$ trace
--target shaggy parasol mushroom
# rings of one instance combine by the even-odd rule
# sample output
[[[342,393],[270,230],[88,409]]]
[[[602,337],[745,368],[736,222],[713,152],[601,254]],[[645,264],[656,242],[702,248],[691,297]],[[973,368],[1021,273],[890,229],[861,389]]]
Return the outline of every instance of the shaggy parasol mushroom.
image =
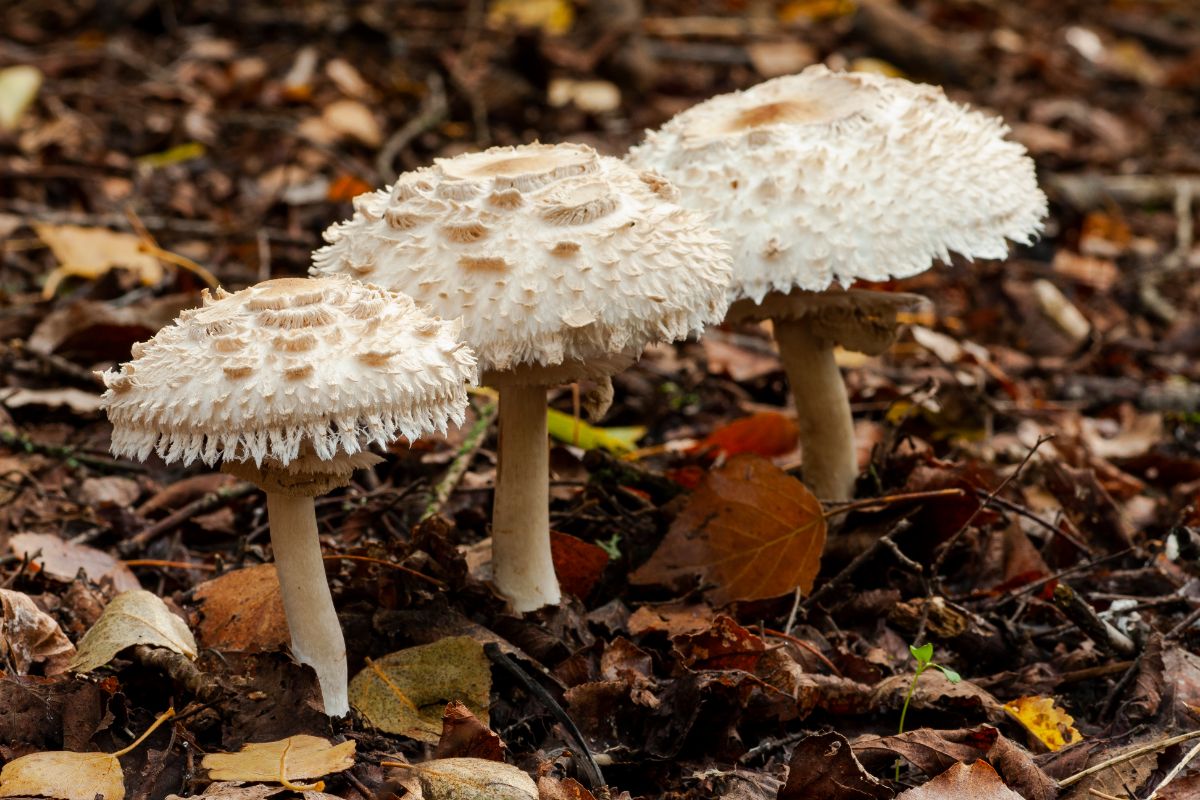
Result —
[[[674,204],[675,190],[658,175],[637,171],[586,146],[536,144],[440,159],[433,166],[401,175],[392,187],[357,197],[355,217],[326,231],[327,246],[314,254],[315,273],[348,273],[409,294],[438,314],[463,317],[464,340],[478,353],[484,382],[500,389],[500,445],[493,519],[493,570],[496,586],[519,614],[561,600],[550,551],[546,388],[582,378],[604,380],[633,363],[648,343],[682,339],[724,316],[730,267],[727,248],[698,216]]]
[[[706,212],[734,247],[734,276],[728,321],[770,318],[795,400],[804,454],[804,479],[820,498],[843,501],[852,497],[857,468],[850,407],[832,351],[836,343],[876,355],[893,339],[897,313],[922,301],[918,296],[848,289],[857,280],[877,281],[914,275],[957,252],[969,258],[1005,258],[1009,241],[1028,242],[1040,229],[1047,207],[1025,148],[1004,138],[1007,128],[1000,120],[950,101],[939,88],[871,74],[836,73],[817,65],[795,75],[770,80],[743,92],[720,95],[680,113],[629,153],[626,161],[639,168],[657,170],[679,187],[683,205]]]
[[[401,435],[412,438],[462,421],[467,403],[466,384],[475,377],[475,359],[458,337],[458,323],[441,321],[418,309],[410,298],[341,277],[274,279],[232,294],[219,289],[146,342],[133,346],[133,360],[102,376],[107,387],[102,403],[113,425],[112,452],[143,460],[156,451],[166,462],[223,461],[223,469],[263,487],[267,497],[271,538],[295,657],[316,670],[327,715],[342,716],[348,711],[346,649],[326,578],[319,544],[313,497],[348,483],[353,470],[381,460],[366,450],[372,444],[384,445]]]

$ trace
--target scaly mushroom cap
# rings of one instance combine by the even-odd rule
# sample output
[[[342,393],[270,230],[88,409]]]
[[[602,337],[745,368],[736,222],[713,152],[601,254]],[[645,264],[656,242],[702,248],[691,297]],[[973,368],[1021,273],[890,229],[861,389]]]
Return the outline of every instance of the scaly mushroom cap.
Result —
[[[816,65],[799,74],[772,79],[745,91],[717,96],[680,113],[629,153],[626,160],[637,168],[659,170],[680,189],[683,205],[710,213],[716,226],[735,246],[734,300],[748,297],[758,303],[769,291],[822,290],[837,282],[847,287],[858,279],[877,281],[914,275],[928,269],[934,259],[949,260],[951,250],[968,257],[1004,258],[1008,239],[1025,243],[1041,230],[1048,203],[1036,183],[1034,165],[1022,146],[1003,138],[1008,129],[1000,120],[950,101],[939,88],[871,74],[838,73]]]
[[[440,315],[463,317],[464,339],[476,352],[489,379],[547,381],[608,374],[624,366],[650,342],[682,339],[723,317],[731,269],[728,249],[700,216],[675,204],[675,190],[658,175],[635,171],[617,159],[598,155],[592,148],[579,144],[505,146],[436,161],[433,166],[401,175],[394,186],[356,198],[354,218],[331,227],[324,235],[329,244],[314,255],[314,274],[346,273],[408,294]]]
[[[459,338],[459,323],[439,320],[418,309],[409,297],[340,277],[274,279],[232,294],[219,289],[198,308],[187,310],[150,340],[133,347],[134,360],[102,375],[107,388],[101,401],[113,425],[112,453],[144,460],[154,450],[166,461],[251,462],[258,466],[286,467],[293,463],[304,474],[319,471],[312,461],[329,462],[334,471],[348,474],[359,462],[353,458],[373,443],[384,445],[400,435],[415,437],[432,430],[444,430],[447,420],[462,422],[466,405],[466,384],[475,377],[475,359]]]

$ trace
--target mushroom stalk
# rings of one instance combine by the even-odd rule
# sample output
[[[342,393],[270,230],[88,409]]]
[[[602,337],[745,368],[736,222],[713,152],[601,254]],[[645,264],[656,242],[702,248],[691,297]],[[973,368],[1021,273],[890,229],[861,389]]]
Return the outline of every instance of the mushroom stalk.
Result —
[[[833,343],[816,335],[805,319],[774,319],[774,334],[794,398],[803,453],[803,480],[817,497],[824,500],[844,501],[852,499],[858,471],[853,421],[843,379],[834,357]]]
[[[499,412],[500,436],[492,530],[494,582],[518,614],[561,602],[561,597],[551,555],[549,532],[549,459],[545,386],[507,385],[500,389]]]
[[[319,542],[314,503],[312,496],[296,497],[268,490],[267,499],[271,537],[284,608],[292,640],[292,651],[298,661],[313,668],[319,680],[326,714],[333,717],[343,716],[349,712],[346,649],[342,630],[336,614],[327,580]]]

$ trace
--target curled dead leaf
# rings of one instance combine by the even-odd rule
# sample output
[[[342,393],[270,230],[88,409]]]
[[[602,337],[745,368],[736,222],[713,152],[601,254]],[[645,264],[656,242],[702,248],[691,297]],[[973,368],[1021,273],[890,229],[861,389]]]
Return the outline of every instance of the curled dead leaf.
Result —
[[[0,660],[10,663],[19,675],[27,674],[32,664],[44,662],[46,675],[54,675],[66,671],[67,665],[75,655],[75,648],[54,619],[39,609],[30,596],[15,591],[0,589]]]
[[[87,672],[106,664],[123,649],[140,644],[166,648],[194,659],[197,655],[194,637],[184,621],[170,611],[161,598],[146,590],[135,590],[118,595],[106,607],[99,620],[85,634],[78,644],[78,651],[68,667],[75,672]]]

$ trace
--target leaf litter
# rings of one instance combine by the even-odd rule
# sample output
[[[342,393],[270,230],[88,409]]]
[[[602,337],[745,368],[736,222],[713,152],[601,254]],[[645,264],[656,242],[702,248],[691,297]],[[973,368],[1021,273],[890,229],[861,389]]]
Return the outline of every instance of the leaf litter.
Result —
[[[772,797],[807,792],[832,797],[946,794],[965,784],[978,798],[1127,796],[1187,797],[1200,773],[1186,763],[1200,719],[1200,669],[1196,582],[1200,580],[1200,381],[1195,229],[1200,45],[1194,3],[994,3],[969,10],[949,2],[784,3],[770,9],[717,2],[401,4],[394,14],[318,1],[291,15],[255,0],[231,6],[204,1],[118,17],[58,3],[18,5],[6,21],[0,91],[6,190],[0,204],[0,583],[6,594],[0,684],[0,762],[66,751],[101,764],[168,704],[182,713],[145,748],[121,757],[130,796],[285,797],[281,782],[235,785],[191,770],[191,755],[304,736],[356,747],[356,763],[301,796],[355,799],[442,791],[412,770],[432,755],[507,764],[519,797]],[[463,686],[442,686],[404,733],[389,733],[363,713],[332,724],[321,715],[313,675],[288,656],[260,498],[196,472],[112,460],[92,371],[108,367],[197,299],[209,272],[232,290],[266,277],[305,274],[320,229],[352,212],[352,196],[440,156],[531,138],[585,140],[615,154],[691,102],[809,62],[905,74],[1000,115],[1035,158],[1054,210],[1044,238],[1006,260],[936,269],[893,287],[932,299],[885,355],[839,359],[855,411],[862,506],[822,508],[804,496],[780,363],[762,326],[714,330],[699,342],[654,350],[618,377],[607,417],[578,423],[571,392],[552,393],[555,555],[569,599],[526,619],[510,616],[472,560],[487,535],[497,430],[392,445],[386,462],[317,506],[329,576],[355,675],[393,654],[463,636],[509,655],[509,667],[472,649]],[[164,599],[169,646],[142,645],[143,625],[117,626],[85,675],[61,669],[122,591],[145,588]],[[901,735],[895,732],[911,673],[910,647],[928,643],[962,683],[922,674]],[[1031,733],[1000,701],[1037,697]],[[74,260],[87,272],[43,296],[49,278]],[[87,244],[64,261],[38,233]],[[1083,601],[1068,612],[1054,600],[1068,590]],[[583,769],[590,751],[603,781]]]

